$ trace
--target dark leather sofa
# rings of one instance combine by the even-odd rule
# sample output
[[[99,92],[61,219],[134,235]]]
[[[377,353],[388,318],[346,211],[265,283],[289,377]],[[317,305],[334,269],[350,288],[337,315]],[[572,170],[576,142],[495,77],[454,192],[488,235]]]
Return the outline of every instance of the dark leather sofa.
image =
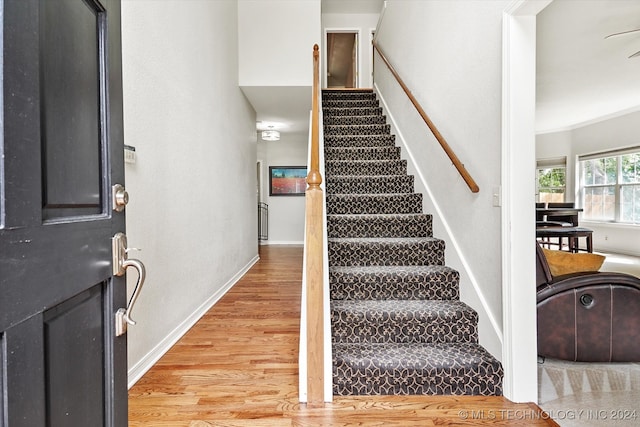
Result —
[[[640,278],[628,274],[607,272],[586,272],[574,273],[553,277],[541,246],[536,242],[537,328],[538,355],[563,360],[593,362],[640,362]]]

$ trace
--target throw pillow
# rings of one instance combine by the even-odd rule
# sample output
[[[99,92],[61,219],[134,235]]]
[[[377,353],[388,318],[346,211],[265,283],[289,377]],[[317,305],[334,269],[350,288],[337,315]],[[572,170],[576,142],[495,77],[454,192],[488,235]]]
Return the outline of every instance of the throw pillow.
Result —
[[[543,251],[550,269],[552,275],[555,276],[578,272],[593,271],[598,271],[601,267],[606,257],[598,254],[588,253],[573,253],[555,250],[543,249]]]

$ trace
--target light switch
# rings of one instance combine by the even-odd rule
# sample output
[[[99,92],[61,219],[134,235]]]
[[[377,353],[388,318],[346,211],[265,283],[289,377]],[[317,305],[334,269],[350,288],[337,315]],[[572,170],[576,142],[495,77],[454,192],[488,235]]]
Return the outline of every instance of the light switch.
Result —
[[[492,194],[493,200],[493,206],[496,207],[501,207],[502,202],[501,199],[501,188],[502,187],[498,186],[493,188],[493,196]]]

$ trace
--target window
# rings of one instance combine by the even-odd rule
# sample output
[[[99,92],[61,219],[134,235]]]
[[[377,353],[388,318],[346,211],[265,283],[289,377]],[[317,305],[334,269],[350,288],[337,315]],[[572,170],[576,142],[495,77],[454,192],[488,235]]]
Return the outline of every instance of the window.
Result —
[[[566,190],[566,157],[552,159],[541,159],[537,160],[537,174],[536,181],[538,198],[537,199],[538,202],[564,202]]]
[[[579,157],[580,179],[580,191],[584,210],[583,215],[584,219],[592,220],[640,224],[640,147],[633,149],[587,156]]]

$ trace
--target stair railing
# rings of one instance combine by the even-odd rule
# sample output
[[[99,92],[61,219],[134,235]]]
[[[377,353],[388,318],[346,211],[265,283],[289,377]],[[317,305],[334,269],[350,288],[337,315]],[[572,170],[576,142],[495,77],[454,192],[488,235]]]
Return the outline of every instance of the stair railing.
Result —
[[[424,121],[427,125],[438,142],[452,162],[455,167],[472,192],[475,193],[479,192],[479,187],[466,169],[463,164],[441,134],[437,128],[408,88],[395,69],[390,63],[386,56],[382,51],[375,40],[373,42],[373,46],[389,69],[408,97]]]
[[[312,100],[310,161],[307,182],[308,186],[305,193],[305,247],[306,319],[307,405],[314,406],[322,406],[324,402],[324,300],[323,291],[324,275],[323,242],[324,238],[323,221],[324,195],[321,187],[322,177],[320,172],[319,131],[319,49],[316,43],[313,52],[313,87]]]
[[[264,241],[268,240],[268,204],[263,202],[258,202],[258,241]]]

